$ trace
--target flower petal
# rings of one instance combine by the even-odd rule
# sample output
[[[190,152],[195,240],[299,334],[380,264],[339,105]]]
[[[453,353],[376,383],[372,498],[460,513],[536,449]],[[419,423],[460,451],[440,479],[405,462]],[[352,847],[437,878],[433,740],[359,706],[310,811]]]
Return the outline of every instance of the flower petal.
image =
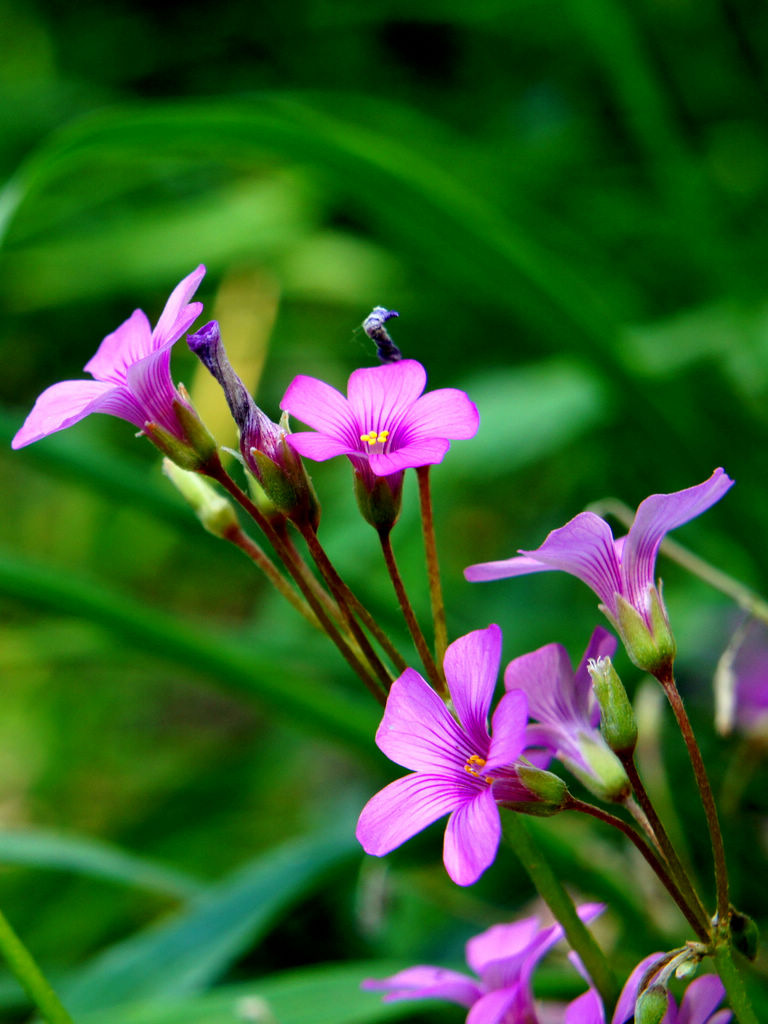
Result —
[[[426,384],[426,372],[423,366],[415,360],[406,359],[393,363],[375,367],[357,369],[350,375],[347,391],[350,407],[356,420],[361,426],[361,433],[387,430],[393,435],[408,416],[413,405],[422,393]]]
[[[142,310],[138,309],[113,332],[105,337],[94,355],[83,368],[97,380],[120,384],[126,384],[126,371],[129,366],[148,355],[154,350],[151,327],[146,315]]]
[[[495,925],[478,935],[468,940],[466,947],[466,958],[469,965],[481,978],[485,984],[489,983],[486,973],[490,966],[506,961],[520,962],[540,933],[540,921],[536,915],[512,923]]]
[[[566,1008],[563,1018],[563,1024],[605,1024],[605,1014],[601,999],[595,990],[589,989],[570,1003]]]
[[[179,422],[172,404],[180,398],[173,384],[170,373],[170,348],[153,352],[127,368],[126,373],[127,384],[138,405],[144,410],[144,420],[154,422],[178,437],[184,439],[184,431]]]
[[[411,408],[403,425],[409,441],[418,438],[426,438],[469,439],[475,436],[479,427],[479,414],[476,406],[462,390],[450,388],[446,388],[433,391],[421,396]]]
[[[362,811],[357,825],[356,836],[366,853],[376,856],[383,856],[390,852],[446,814],[454,810],[466,797],[458,791],[451,779],[425,773],[415,773],[394,781],[369,800]]]
[[[378,453],[373,452],[368,455],[369,464],[372,471],[376,476],[386,476],[405,469],[437,464],[441,462],[450,447],[450,441],[443,439],[428,439],[416,441],[401,448],[393,447],[390,451]]]
[[[60,430],[68,427],[94,412],[108,413],[126,419],[140,428],[143,424],[142,412],[126,388],[100,381],[76,380],[56,383],[45,390],[38,398],[24,423],[11,442],[11,448],[18,449]]]
[[[337,389],[318,379],[303,375],[297,375],[288,387],[280,404],[280,408],[286,411],[292,416],[319,432],[344,444],[354,451],[361,447],[360,434],[365,431],[359,425],[347,400]]]
[[[475,797],[466,802],[451,814],[445,833],[443,859],[448,874],[456,884],[464,886],[473,884],[495,859],[501,835],[501,824],[498,810],[490,787],[483,787]]]
[[[349,455],[354,450],[344,441],[326,434],[307,431],[286,434],[286,439],[291,448],[301,456],[316,461],[324,461],[339,455]]]
[[[508,559],[473,564],[464,570],[464,576],[470,582],[482,582],[502,579],[529,574],[554,570],[556,566],[546,565],[540,562],[535,558],[524,556],[514,556]]]
[[[468,756],[474,753],[486,756],[488,740],[486,732],[483,745],[477,750],[451,715],[443,701],[416,671],[409,668],[392,684],[382,721],[376,733],[376,744],[391,760],[411,770],[457,772],[461,777]]]
[[[530,1016],[525,1017],[517,1010],[522,1010],[520,986],[516,985],[510,988],[501,989],[487,993],[475,1003],[467,1017],[466,1024],[500,1024],[508,1019],[516,1021],[523,1020],[536,1020]],[[533,1010],[532,999],[529,998],[530,1010]]]
[[[713,974],[707,974],[695,979],[687,988],[680,1005],[677,1024],[706,1024],[725,996],[725,990],[720,978]]]
[[[524,555],[536,559],[551,568],[564,571],[582,580],[597,594],[603,604],[613,613],[616,607],[614,595],[621,592],[621,578],[618,560],[615,553],[613,536],[607,522],[590,512],[582,512],[562,527],[551,532],[540,547],[534,551],[520,551]]]
[[[512,765],[520,756],[525,745],[528,719],[528,701],[526,695],[517,689],[503,696],[494,712],[492,722],[492,737],[487,759],[486,771],[491,773],[498,768]]]
[[[500,665],[502,644],[502,632],[498,625],[491,625],[485,629],[475,630],[458,639],[449,645],[445,653],[444,668],[452,701],[460,722],[480,752],[488,746],[488,714],[495,689]]]
[[[153,332],[153,351],[172,346],[187,330],[202,312],[203,304],[199,302],[189,303],[206,272],[206,267],[201,263],[197,268],[183,279],[175,288],[169,298]]]
[[[665,535],[673,529],[698,516],[718,501],[734,483],[722,469],[718,467],[709,479],[698,485],[674,493],[651,495],[640,504],[624,545],[622,556],[622,576],[624,583],[623,593],[638,611],[645,608],[648,585],[654,585],[655,562],[659,547]]]
[[[626,1024],[633,1016],[639,987],[645,974],[652,969],[653,964],[664,957],[664,953],[657,952],[646,957],[634,968],[623,987],[612,1018],[612,1024]]]
[[[386,993],[383,997],[384,1002],[397,1001],[407,999],[443,999],[469,1008],[482,996],[482,990],[476,981],[470,977],[459,972],[431,966],[419,965],[404,970],[384,979],[365,979],[361,984],[361,988],[368,991],[382,991]]]
[[[515,659],[505,668],[504,683],[506,691],[521,690],[528,696],[528,708],[530,716],[546,724],[576,721],[578,717],[572,698],[571,687],[573,672],[568,654],[561,644],[551,643]]]

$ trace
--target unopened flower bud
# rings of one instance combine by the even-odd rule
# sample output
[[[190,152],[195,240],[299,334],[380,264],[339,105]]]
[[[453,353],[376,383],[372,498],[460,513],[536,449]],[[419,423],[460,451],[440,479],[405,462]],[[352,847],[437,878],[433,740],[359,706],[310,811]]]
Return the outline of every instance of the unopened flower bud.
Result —
[[[668,1007],[668,992],[663,986],[654,984],[644,991],[636,1001],[634,1020],[636,1024],[659,1024],[663,1019]]]
[[[616,622],[629,657],[638,668],[655,675],[671,667],[676,653],[676,645],[659,590],[654,586],[649,586],[647,592],[650,626],[634,606],[621,595],[616,595],[617,614]]]
[[[285,439],[288,432],[287,416],[278,424],[273,422],[257,405],[228,360],[221,338],[218,322],[213,321],[188,338],[189,347],[200,359],[221,386],[239,432],[241,454],[245,466],[256,478],[274,507],[284,516],[297,522],[308,523],[314,530],[319,522],[319,506],[314,490],[300,458],[287,444]]]
[[[578,738],[578,747],[586,769],[573,759],[566,759],[567,766],[589,790],[601,799],[610,802],[622,803],[631,792],[631,784],[623,766],[614,752],[608,747],[599,734],[592,736],[585,734]]]
[[[637,741],[637,727],[633,709],[623,685],[613,666],[611,659],[607,657],[601,657],[597,659],[590,659],[587,666],[593,685],[593,689],[601,711],[601,731],[606,742],[613,752],[619,755],[629,755],[634,751]]]
[[[220,494],[202,477],[197,473],[184,470],[167,458],[163,462],[163,472],[173,484],[195,512],[206,530],[218,537],[225,537],[233,530],[239,527],[237,516],[230,502]]]

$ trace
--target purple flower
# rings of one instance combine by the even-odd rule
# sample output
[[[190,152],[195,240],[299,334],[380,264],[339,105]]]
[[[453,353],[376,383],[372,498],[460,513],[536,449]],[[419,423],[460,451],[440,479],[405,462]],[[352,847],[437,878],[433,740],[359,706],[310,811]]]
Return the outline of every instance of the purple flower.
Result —
[[[385,979],[366,979],[361,987],[367,990],[386,992],[382,999],[387,1002],[409,999],[444,999],[468,1008],[467,1024],[497,1024],[519,1022],[538,1024],[539,1020],[534,1002],[531,979],[538,962],[565,935],[559,923],[542,928],[536,916],[511,924],[496,925],[468,941],[466,948],[467,962],[478,978],[436,967],[420,966],[407,969]],[[569,1024],[603,1024],[602,1007],[596,994],[590,990],[571,1004],[564,1019]],[[585,904],[578,912],[583,921],[590,921],[604,910],[601,904]],[[542,1008],[548,1020],[552,1020],[551,1006]]]
[[[733,1018],[729,1009],[717,1009],[725,994],[724,986],[717,975],[707,974],[692,981],[684,993],[679,1009],[674,998],[668,993],[668,1007],[660,1024],[727,1024]],[[612,1020],[612,1024],[625,1024],[633,1018],[641,984],[645,983],[645,988],[660,981],[665,988],[668,980],[670,956],[656,953],[644,958],[632,971],[621,993]],[[654,963],[658,963],[658,968],[654,970]],[[680,962],[678,957],[672,963]]]
[[[414,772],[388,785],[365,805],[358,823],[356,836],[367,853],[382,857],[446,814],[450,814],[444,840],[444,863],[449,876],[459,885],[471,885],[492,864],[502,832],[497,802],[531,801],[532,797],[519,780],[514,766],[523,749],[527,720],[527,702],[523,693],[511,692],[502,697],[493,715],[493,738],[489,735],[487,719],[500,665],[502,638],[500,627],[491,624],[487,629],[474,631],[450,644],[443,663],[457,721],[437,694],[416,671],[408,668],[391,687],[383,719],[376,736],[377,745],[390,759]]]
[[[720,499],[734,482],[719,468],[704,483],[678,492],[650,496],[641,503],[627,536],[616,541],[606,521],[591,512],[582,512],[562,527],[551,532],[541,546],[533,551],[521,551],[519,556],[505,560],[472,565],[464,572],[469,581],[486,581],[550,570],[562,570],[583,580],[599,596],[601,609],[620,633],[631,657],[639,667],[653,671],[660,663],[670,661],[674,654],[674,645],[664,607],[654,581],[655,561],[662,540],[668,532],[699,515]]]
[[[728,735],[735,729],[758,742],[768,740],[768,631],[763,623],[752,619],[738,629],[718,662],[714,683],[716,711],[716,725],[721,734]]]
[[[104,338],[96,353],[84,368],[94,379],[64,381],[52,385],[40,395],[25,422],[12,441],[12,448],[17,449],[73,425],[92,413],[107,413],[126,420],[144,431],[155,426],[183,445],[188,443],[188,426],[179,419],[178,406],[194,415],[189,405],[173,385],[170,374],[170,349],[202,312],[202,303],[190,301],[205,273],[205,267],[201,264],[175,287],[153,331],[145,313],[138,309],[116,330]]]
[[[414,360],[405,359],[394,363],[354,371],[349,378],[347,397],[323,381],[307,376],[297,376],[288,387],[280,407],[317,431],[291,434],[288,442],[301,455],[317,461],[324,461],[338,455],[348,455],[359,475],[385,477],[413,468],[442,462],[452,439],[467,439],[474,436],[479,426],[478,410],[463,391],[455,389],[441,389],[424,395],[426,372],[423,366]]]
[[[553,643],[513,660],[505,670],[504,681],[506,690],[521,690],[527,695],[529,714],[537,722],[528,726],[526,747],[542,747],[559,760],[595,793],[605,799],[619,799],[628,792],[629,782],[619,760],[606,743],[599,730],[600,714],[587,666],[589,661],[604,656],[612,656],[616,648],[616,639],[601,627],[597,627],[575,674],[566,651],[560,644]]]

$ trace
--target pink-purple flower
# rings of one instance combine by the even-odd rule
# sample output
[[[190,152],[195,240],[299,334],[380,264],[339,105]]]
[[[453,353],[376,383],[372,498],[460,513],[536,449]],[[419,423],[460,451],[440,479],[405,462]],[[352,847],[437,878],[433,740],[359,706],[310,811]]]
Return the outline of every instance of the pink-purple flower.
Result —
[[[74,424],[92,413],[106,413],[126,420],[142,430],[155,426],[181,443],[188,442],[187,429],[178,417],[177,404],[193,413],[184,398],[174,386],[170,374],[170,349],[202,312],[202,303],[190,301],[206,271],[201,264],[178,284],[170,296],[154,330],[143,310],[138,309],[116,330],[104,338],[96,353],[84,367],[93,379],[63,381],[50,386],[40,395],[25,422],[12,441],[12,447],[18,449]]]
[[[618,758],[607,745],[599,729],[600,712],[587,666],[590,660],[613,655],[617,645],[614,636],[598,626],[575,673],[567,652],[561,644],[552,643],[517,658],[507,666],[504,676],[505,689],[523,691],[528,699],[529,716],[536,721],[528,726],[526,746],[542,748],[559,760],[591,789],[603,798],[616,799],[629,791],[629,782]]]
[[[443,816],[450,814],[444,840],[444,863],[449,876],[459,885],[471,885],[490,866],[496,855],[502,830],[497,802],[530,802],[533,798],[517,777],[515,765],[523,750],[527,723],[527,702],[523,693],[511,692],[502,697],[492,717],[492,738],[486,724],[500,666],[502,639],[500,627],[494,625],[472,632],[452,643],[445,652],[444,669],[456,717],[417,672],[408,668],[391,687],[383,719],[375,737],[378,746],[392,761],[413,771],[376,794],[362,810],[356,836],[367,853],[382,857]]]
[[[565,935],[559,924],[542,927],[538,917],[533,916],[514,923],[496,925],[468,941],[466,947],[467,963],[477,977],[433,966],[414,966],[385,979],[365,979],[361,987],[367,990],[384,992],[383,1000],[388,1002],[409,999],[443,999],[468,1008],[467,1024],[540,1024],[532,989],[532,975],[538,963]],[[540,1008],[548,1020],[563,1019],[570,1024],[603,1024],[602,1008],[598,995],[590,989],[567,1007],[565,1019],[552,1016],[559,1009],[548,1004]],[[582,920],[588,922],[604,910],[602,904],[585,904],[577,911]]]
[[[640,504],[628,534],[616,541],[607,522],[592,512],[582,512],[564,526],[551,532],[539,548],[509,559],[472,565],[464,572],[469,581],[486,581],[550,570],[564,571],[586,582],[600,599],[600,607],[620,633],[630,655],[639,666],[650,671],[674,657],[674,641],[671,635],[665,609],[654,579],[656,557],[663,538],[668,532],[699,515],[719,500],[734,483],[720,467],[703,483],[674,493],[651,495]]]
[[[563,928],[557,924],[542,928],[535,916],[512,924],[495,926],[468,941],[466,948],[467,962],[477,977],[442,968],[424,965],[412,967],[384,979],[365,979],[360,986],[366,990],[384,992],[383,1001],[442,999],[469,1009],[466,1024],[606,1024],[605,1010],[598,993],[591,987],[567,1005],[534,1001],[531,979],[538,962],[563,936]],[[668,996],[668,1007],[661,1024],[728,1024],[732,1017],[730,1009],[717,1010],[725,994],[722,982],[714,975],[705,975],[693,981],[688,987],[678,1008],[673,997]],[[637,965],[625,984],[612,1017],[612,1024],[626,1024],[633,1016],[640,985],[659,954],[654,954]],[[602,904],[586,904],[578,909],[579,916],[587,923],[602,911]],[[570,958],[581,974],[585,973],[574,953]]]
[[[448,450],[451,440],[472,438],[477,431],[479,422],[477,409],[464,392],[456,389],[441,389],[425,394],[426,370],[415,360],[406,359],[393,363],[354,371],[349,379],[346,397],[326,382],[302,374],[293,379],[282,399],[281,408],[312,428],[313,432],[300,432],[289,435],[289,443],[300,455],[320,462],[338,455],[348,456],[359,474],[385,477],[413,468],[440,463]]]

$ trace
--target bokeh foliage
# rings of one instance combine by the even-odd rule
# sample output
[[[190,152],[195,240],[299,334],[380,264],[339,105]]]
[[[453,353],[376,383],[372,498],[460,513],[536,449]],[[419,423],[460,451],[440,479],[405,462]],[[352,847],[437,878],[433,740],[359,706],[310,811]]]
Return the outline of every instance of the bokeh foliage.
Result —
[[[588,503],[611,494],[634,504],[648,493],[690,486],[722,464],[738,482],[721,505],[680,535],[685,542],[756,589],[768,592],[768,465],[767,9],[749,0],[474,0],[445,0],[196,5],[27,3],[0,0],[6,40],[0,77],[1,157],[2,436],[9,441],[38,392],[55,380],[77,376],[101,338],[139,305],[155,319],[172,285],[201,261],[209,267],[200,295],[261,404],[271,415],[295,372],[313,373],[341,386],[350,370],[375,360],[357,323],[377,303],[401,310],[393,331],[403,351],[426,364],[432,386],[464,386],[481,408],[478,439],[457,445],[434,476],[451,635],[499,621],[509,658],[557,638],[579,656],[596,618],[592,598],[577,581],[551,576],[472,588],[461,579],[463,565],[530,547]],[[377,957],[458,963],[465,937],[525,905],[532,895],[509,854],[469,893],[452,888],[441,871],[437,830],[391,857],[391,869],[361,861],[351,837],[355,813],[390,771],[371,743],[378,715],[329,649],[277,602],[239,557],[203,533],[159,475],[155,453],[124,424],[100,416],[29,450],[1,453],[0,658],[4,683],[0,736],[0,903],[73,1003],[96,1022],[228,1021],[263,1012],[248,993],[268,999],[277,1020],[302,1024],[330,1005],[329,1024],[382,1018],[377,999],[356,992],[356,979],[382,966],[253,980],[318,962]],[[740,739],[712,735],[711,671],[739,616],[728,602],[669,563],[660,563],[681,651],[681,681],[718,785],[730,785],[725,815],[735,901],[765,918],[768,900],[758,885],[766,844],[766,793]],[[601,831],[561,821],[540,835],[571,885],[613,905],[602,935],[624,970],[646,952],[684,938],[678,918],[616,878],[637,868],[630,854]],[[371,531],[355,515],[347,466],[323,465],[314,474],[324,507],[322,537],[341,569],[404,642]],[[645,690],[648,776],[667,765],[680,838],[703,877],[709,870],[703,827],[680,744]],[[394,540],[420,612],[428,612],[413,491]],[[173,364],[230,445],[231,427],[182,346]],[[129,996],[159,1001],[155,1009],[105,1007]],[[10,981],[2,991],[10,1021],[20,1000]],[[327,822],[344,821],[334,842]]]

